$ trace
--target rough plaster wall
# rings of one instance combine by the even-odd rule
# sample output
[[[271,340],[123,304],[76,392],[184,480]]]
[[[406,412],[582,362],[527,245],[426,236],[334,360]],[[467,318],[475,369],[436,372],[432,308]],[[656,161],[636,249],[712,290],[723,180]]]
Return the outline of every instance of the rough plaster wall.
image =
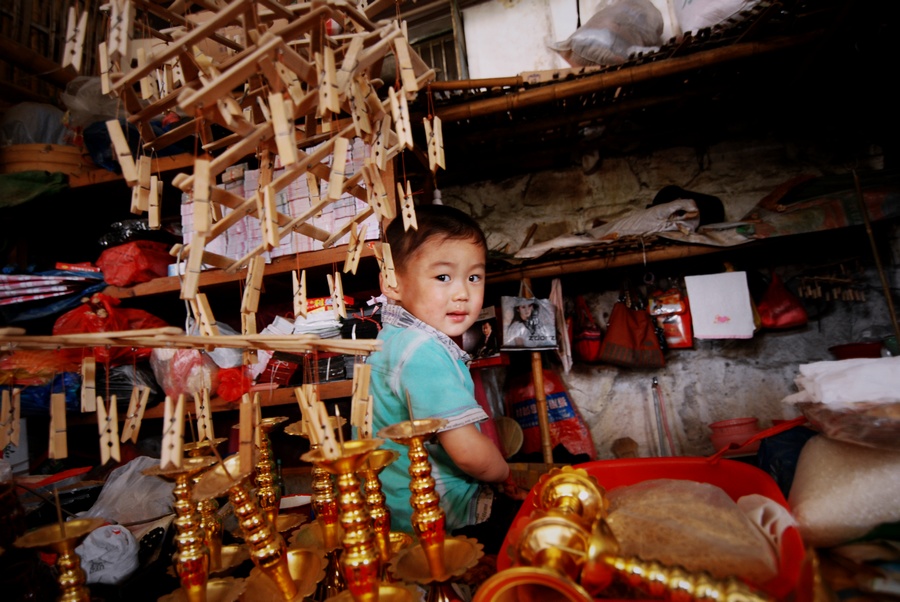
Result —
[[[638,441],[642,456],[656,455],[658,449],[651,386],[652,377],[657,377],[668,406],[668,416],[678,452],[683,455],[706,455],[714,451],[709,439],[708,423],[736,417],[757,416],[766,428],[772,419],[794,417],[795,411],[780,401],[795,390],[794,380],[800,364],[832,359],[828,346],[856,341],[872,326],[889,327],[891,322],[878,275],[872,269],[867,275],[870,290],[866,303],[838,302],[826,316],[797,331],[761,333],[749,340],[695,341],[693,349],[668,351],[666,368],[656,371],[628,371],[609,366],[577,364],[564,378],[572,398],[589,426],[600,458],[611,458],[610,443],[626,435]],[[535,173],[513,179],[442,190],[443,203],[463,208],[477,218],[488,233],[491,247],[518,246],[531,223],[540,223],[539,240],[588,227],[593,218],[609,219],[648,205],[656,191],[669,183],[720,197],[726,205],[726,220],[737,220],[776,186],[793,176],[803,173],[819,174],[840,166],[825,166],[808,150],[802,151],[772,140],[730,142],[712,148],[700,158],[693,149],[677,148],[646,155],[605,161],[600,172],[586,176],[580,169]],[[604,289],[601,283],[596,292],[585,296],[595,317],[604,320],[619,291]],[[894,257],[883,257],[891,286],[897,287],[896,262],[900,247],[895,234],[891,247]],[[855,165],[859,169],[879,167],[877,156],[870,165]]]

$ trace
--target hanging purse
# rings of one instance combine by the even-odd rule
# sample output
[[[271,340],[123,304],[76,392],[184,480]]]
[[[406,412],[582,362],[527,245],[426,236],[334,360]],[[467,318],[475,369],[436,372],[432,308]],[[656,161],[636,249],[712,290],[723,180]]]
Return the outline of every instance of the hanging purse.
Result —
[[[583,296],[578,295],[575,300],[573,343],[573,352],[576,360],[588,363],[593,363],[600,360],[600,350],[603,336],[601,330],[594,320]]]
[[[644,309],[631,302],[631,294],[625,293],[614,305],[609,318],[607,329],[600,348],[599,361],[624,367],[637,368],[658,368],[666,365],[653,317]]]
[[[757,305],[757,310],[759,314],[762,328],[771,329],[786,329],[805,325],[808,321],[808,315],[805,308],[799,298],[788,290],[776,272],[772,271],[769,286]]]

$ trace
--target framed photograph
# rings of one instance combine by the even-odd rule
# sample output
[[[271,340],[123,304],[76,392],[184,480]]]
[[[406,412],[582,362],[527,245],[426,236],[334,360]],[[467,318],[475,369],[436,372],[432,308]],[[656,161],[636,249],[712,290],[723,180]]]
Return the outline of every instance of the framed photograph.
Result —
[[[533,350],[557,349],[557,338],[555,320],[555,308],[549,300],[543,299],[505,296],[501,298],[503,333],[502,350],[528,349]]]

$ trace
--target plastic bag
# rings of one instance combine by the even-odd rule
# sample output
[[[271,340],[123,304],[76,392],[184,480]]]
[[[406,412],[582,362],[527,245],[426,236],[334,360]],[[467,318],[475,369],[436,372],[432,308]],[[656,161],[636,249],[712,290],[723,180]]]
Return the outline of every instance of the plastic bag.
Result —
[[[101,293],[95,293],[83,304],[59,317],[54,324],[52,331],[53,336],[77,333],[96,333],[157,328],[168,326],[165,321],[143,310],[132,308],[119,308],[120,300]],[[79,364],[83,357],[91,355],[101,364],[119,365],[145,359],[150,356],[150,348],[139,348],[98,346],[91,348],[71,348],[59,351],[65,358]]]
[[[97,583],[118,584],[132,574],[139,566],[139,543],[128,529],[118,525],[104,525],[91,532],[75,550],[79,557],[86,574],[86,584]]]
[[[610,5],[602,8],[565,40],[548,46],[571,65],[577,67],[595,65],[619,64],[625,62],[631,54],[656,50],[661,43],[664,23],[662,13],[648,0],[620,0]]]
[[[168,265],[176,260],[168,253],[168,246],[163,243],[143,240],[137,240],[107,249],[102,252],[96,263],[101,269],[107,283],[114,286],[128,286],[166,276],[168,272]]]
[[[802,302],[798,297],[788,290],[777,273],[773,271],[769,285],[756,307],[759,314],[761,327],[769,329],[787,329],[805,325],[808,320],[808,315]]]
[[[590,432],[568,395],[564,383],[553,370],[543,370],[544,391],[548,408],[551,443],[551,448],[561,444],[572,455],[586,454],[590,460],[596,459],[596,452]],[[522,428],[524,439],[521,451],[526,454],[542,451],[540,430],[538,420],[533,378],[530,372],[510,378],[506,395],[507,407],[507,415],[512,416]]]
[[[206,353],[193,349],[154,348],[150,356],[150,364],[157,381],[167,396],[175,398],[182,394],[190,397],[196,393],[200,393],[203,389],[216,390],[218,386],[218,366]]]
[[[547,299],[505,296],[501,297],[503,330],[503,349],[553,349],[557,348],[556,315],[556,307]]]
[[[601,330],[594,320],[584,298],[580,294],[575,301],[573,340],[573,350],[576,359],[582,362],[591,363],[599,361],[600,357],[600,351],[603,335]]]
[[[778,575],[778,558],[770,540],[742,511],[724,490],[708,483],[671,479],[653,479],[636,484],[612,489],[607,493],[610,501],[609,524],[620,545],[622,556],[638,556],[645,560],[654,560],[669,565],[681,565],[689,571],[706,571],[718,578],[733,576],[761,585]]]
[[[95,503],[90,509],[79,515],[81,517],[99,517],[111,522],[122,524],[142,523],[173,512],[173,497],[174,483],[155,476],[143,475],[143,470],[159,465],[159,459],[143,456],[139,456],[126,464],[115,469],[110,473]]]

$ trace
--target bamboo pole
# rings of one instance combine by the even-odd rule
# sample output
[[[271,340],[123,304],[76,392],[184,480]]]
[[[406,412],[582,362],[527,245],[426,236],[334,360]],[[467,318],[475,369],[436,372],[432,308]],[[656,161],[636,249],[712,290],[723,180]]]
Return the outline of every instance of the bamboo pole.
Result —
[[[665,60],[598,74],[574,80],[530,89],[497,97],[437,109],[436,114],[443,122],[458,121],[538,105],[604,89],[630,85],[663,77],[677,75],[701,68],[779,51],[806,44],[820,36],[820,31],[803,35],[779,37],[765,42],[741,43],[681,57],[672,57]],[[493,87],[500,83],[519,86],[525,83],[519,78],[499,78],[484,80],[466,80],[462,82],[469,85],[463,89]],[[443,89],[452,89],[444,83]],[[437,89],[433,81],[432,90]]]

